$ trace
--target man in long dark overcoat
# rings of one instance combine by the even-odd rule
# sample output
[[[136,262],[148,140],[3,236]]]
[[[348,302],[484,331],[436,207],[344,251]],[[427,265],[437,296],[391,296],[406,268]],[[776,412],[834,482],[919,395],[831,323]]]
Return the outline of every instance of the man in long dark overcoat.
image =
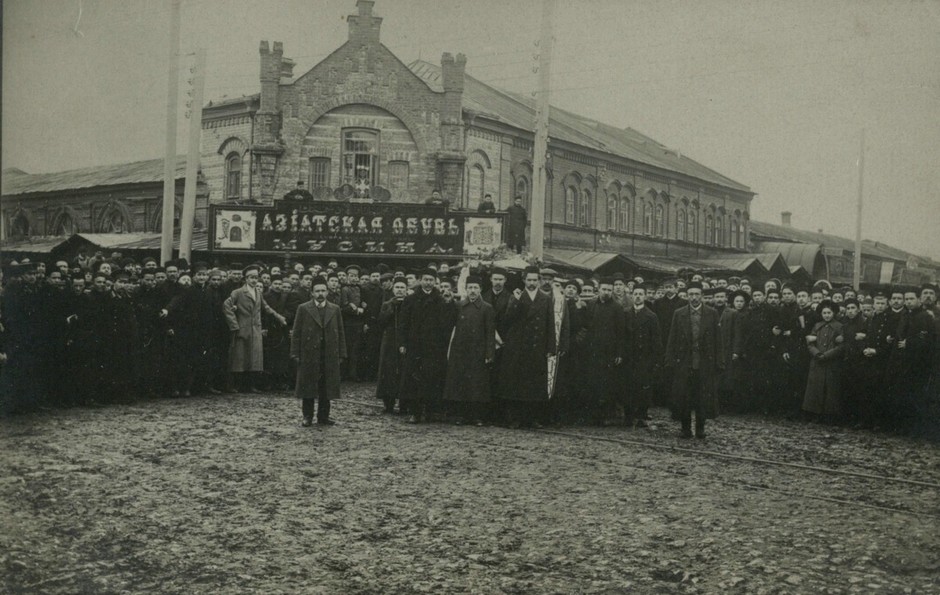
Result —
[[[329,416],[331,401],[340,397],[340,365],[347,355],[342,314],[338,306],[327,301],[327,280],[320,278],[313,283],[313,299],[300,306],[297,310],[291,335],[290,357],[295,361],[297,371],[295,395],[302,400],[303,427],[312,425],[315,403],[318,425],[335,425]]]
[[[521,196],[517,196],[514,200],[514,204],[507,209],[508,217],[508,239],[507,246],[520,254],[525,244],[525,231],[527,223],[527,214],[526,210],[523,206],[523,200]]]
[[[714,309],[702,304],[702,285],[691,281],[687,288],[688,305],[678,309],[672,317],[665,355],[665,364],[668,370],[666,377],[672,379],[671,402],[682,423],[682,438],[691,438],[691,416],[695,413],[696,437],[705,438],[705,419],[717,417],[718,411],[718,400],[716,386],[716,375],[722,361],[718,336],[718,317]]]
[[[456,321],[448,353],[448,362],[444,398],[462,408],[460,412],[465,421],[482,425],[483,409],[490,401],[490,375],[488,367],[495,357],[495,314],[492,307],[481,298],[481,278],[471,275],[466,282],[467,296],[457,304]]]
[[[399,396],[404,355],[399,352],[400,341],[398,334],[401,328],[400,321],[403,303],[407,293],[407,284],[403,276],[395,279],[392,285],[393,297],[381,305],[378,317],[375,324],[382,334],[379,357],[376,397],[382,400],[387,413],[394,413],[395,403]],[[407,409],[403,402],[400,406],[400,412],[405,413]]]
[[[651,404],[652,394],[660,367],[662,352],[662,337],[658,317],[646,304],[646,287],[641,285],[634,287],[631,298],[632,303],[625,311],[625,337],[624,360],[626,371],[626,379],[623,397],[628,425],[647,428],[646,417],[648,408]]]
[[[522,423],[539,426],[538,419],[544,416],[548,401],[547,357],[555,353],[556,349],[552,296],[539,291],[540,277],[538,267],[527,267],[524,278],[525,288],[514,291],[505,315],[506,326],[499,384],[501,397],[507,404],[507,414],[515,425]]]
[[[620,303],[614,299],[612,278],[605,278],[600,281],[598,299],[586,307],[585,319],[586,337],[585,379],[589,387],[589,397],[584,403],[586,410],[578,413],[595,424],[602,424],[619,404],[619,398],[623,391],[622,365],[624,345],[624,312]]]
[[[400,396],[411,413],[410,423],[427,421],[433,406],[440,401],[443,393],[447,362],[447,346],[454,321],[454,306],[434,286],[437,278],[434,270],[430,268],[422,272],[419,288],[404,300],[398,336],[400,341],[399,350],[405,358]]]

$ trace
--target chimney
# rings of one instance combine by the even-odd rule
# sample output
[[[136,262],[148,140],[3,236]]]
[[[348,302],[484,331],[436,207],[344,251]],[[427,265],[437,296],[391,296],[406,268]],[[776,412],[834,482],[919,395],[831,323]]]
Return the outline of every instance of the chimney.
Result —
[[[378,17],[373,16],[372,11],[374,4],[374,0],[357,0],[356,4],[358,11],[358,15],[348,15],[347,20],[349,33],[348,38],[350,42],[354,42],[357,45],[373,45],[379,43],[380,30],[382,19]]]
[[[781,214],[781,223],[783,226],[790,227],[792,226],[791,221],[792,212],[788,211],[782,211]]]
[[[269,49],[268,41],[261,41],[259,49],[260,55],[260,75],[261,89],[260,112],[275,113],[278,107],[278,86],[282,73],[283,42],[273,42],[273,49]]]
[[[456,60],[451,53],[444,53],[441,59],[442,85],[444,92],[444,103],[440,118],[448,123],[457,124],[462,124],[462,93],[464,89],[464,77],[466,62],[466,55],[457,53]]]

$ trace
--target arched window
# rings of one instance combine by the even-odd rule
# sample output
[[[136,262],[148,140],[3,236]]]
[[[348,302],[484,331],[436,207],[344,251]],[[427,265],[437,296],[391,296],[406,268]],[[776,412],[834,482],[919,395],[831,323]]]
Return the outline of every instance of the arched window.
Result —
[[[731,221],[730,235],[732,246],[736,248],[740,248],[742,247],[739,242],[739,236],[737,232],[739,224],[738,219],[734,217]]]
[[[130,221],[128,221],[123,210],[112,206],[101,218],[98,231],[100,233],[128,233],[132,231]]]
[[[11,222],[11,236],[16,237],[29,237],[31,230],[31,228],[29,220],[25,213],[20,212],[15,216]]]
[[[623,197],[620,201],[619,222],[619,230],[625,232],[630,232],[630,201]]]
[[[737,222],[737,237],[738,247],[742,249],[746,249],[745,235],[744,230],[744,225],[742,221]]]
[[[696,229],[696,216],[694,211],[690,209],[687,214],[686,227],[686,241],[697,242]]]
[[[656,235],[659,237],[665,237],[665,214],[663,205],[656,205],[655,215]]]
[[[514,200],[516,196],[521,196],[523,199],[523,204],[528,212],[530,209],[530,203],[529,182],[526,176],[519,176],[516,181],[515,188],[515,192],[512,198]]]
[[[653,224],[652,205],[645,201],[643,209],[643,218],[644,232],[648,235],[653,235]]]
[[[711,214],[707,214],[705,218],[705,244],[714,244],[714,218]]]
[[[241,198],[242,157],[238,152],[233,152],[228,155],[225,160],[224,197],[227,200],[236,200]]]
[[[482,201],[485,185],[485,171],[481,165],[475,164],[470,169],[468,189],[468,202],[467,206],[472,209],[476,209]]]
[[[676,240],[685,240],[686,220],[686,213],[684,209],[678,209],[676,217]]]
[[[607,211],[607,230],[616,230],[618,223],[618,198],[615,194],[611,193],[608,198]]]
[[[719,215],[715,227],[715,242],[714,242],[716,246],[724,246],[724,225],[723,216]]]
[[[591,225],[591,207],[592,197],[591,192],[583,189],[579,206],[579,210],[578,225],[586,227]]]
[[[565,192],[565,224],[576,224],[576,214],[577,190],[572,186],[567,186]]]

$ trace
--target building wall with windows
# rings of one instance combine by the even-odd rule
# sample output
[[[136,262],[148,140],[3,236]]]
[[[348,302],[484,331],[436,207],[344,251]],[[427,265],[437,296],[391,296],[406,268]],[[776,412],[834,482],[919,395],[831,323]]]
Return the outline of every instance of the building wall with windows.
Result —
[[[0,201],[0,223],[4,239],[44,236],[69,236],[75,233],[126,233],[159,232],[162,226],[163,159],[145,161],[42,174],[4,173],[2,197]],[[197,182],[195,226],[199,229],[205,225],[208,204],[207,187],[201,180]],[[178,157],[176,170],[175,227],[181,214],[185,180],[185,157]]]
[[[260,43],[260,94],[208,105],[203,116],[203,165],[213,201],[246,200],[270,202],[304,182],[317,199],[331,199],[342,185],[357,198],[421,203],[438,189],[454,208],[476,209],[485,194],[491,194],[498,210],[509,207],[518,194],[529,212],[532,206],[534,104],[527,98],[495,89],[465,74],[466,58],[444,54],[439,65],[418,60],[406,66],[380,42],[381,19],[373,14],[373,0],[357,0],[357,14],[348,16],[349,40],[308,71],[295,78],[293,61],[285,57],[282,43]],[[550,130],[550,175],[545,197],[546,246],[697,257],[723,251],[746,251],[750,203],[754,195],[749,189],[630,129],[618,129],[552,108]],[[380,197],[377,188],[389,191]]]

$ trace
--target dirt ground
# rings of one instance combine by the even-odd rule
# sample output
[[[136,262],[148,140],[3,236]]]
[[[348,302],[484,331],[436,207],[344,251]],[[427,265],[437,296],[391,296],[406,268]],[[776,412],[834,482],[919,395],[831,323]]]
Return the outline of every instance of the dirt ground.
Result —
[[[299,402],[282,394],[142,401],[132,404],[41,413],[0,420],[0,589],[7,593],[826,593],[937,593],[940,583],[940,446],[900,437],[754,417],[724,417],[710,424],[707,441],[681,441],[664,411],[655,410],[657,429],[563,428],[556,433],[434,424],[410,426],[400,417],[383,414],[369,384],[344,386],[344,399],[334,404],[335,427],[300,428]],[[867,477],[723,458],[679,449],[743,455],[871,476]],[[920,480],[924,485],[885,481],[881,476]]]

